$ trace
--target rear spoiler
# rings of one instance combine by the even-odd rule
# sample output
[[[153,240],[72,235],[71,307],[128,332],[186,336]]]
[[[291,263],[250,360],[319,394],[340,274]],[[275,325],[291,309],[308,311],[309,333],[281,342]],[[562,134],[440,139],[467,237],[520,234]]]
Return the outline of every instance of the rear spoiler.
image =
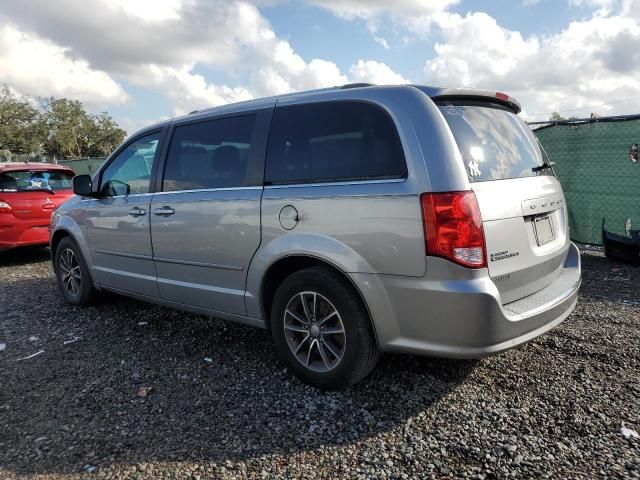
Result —
[[[514,113],[517,114],[521,112],[521,105],[516,99],[504,93],[492,91],[461,88],[447,88],[433,87],[418,85],[411,85],[429,96],[432,100],[440,102],[453,101],[461,101],[465,100],[481,102],[489,102],[501,105],[507,108]]]

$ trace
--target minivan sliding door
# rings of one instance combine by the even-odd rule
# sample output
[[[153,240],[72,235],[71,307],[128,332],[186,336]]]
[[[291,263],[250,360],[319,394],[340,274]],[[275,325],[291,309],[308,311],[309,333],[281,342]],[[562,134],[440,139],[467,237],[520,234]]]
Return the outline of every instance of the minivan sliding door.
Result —
[[[249,264],[260,243],[260,206],[262,191],[262,181],[268,124],[271,113],[270,109],[201,120],[181,122],[175,126],[168,150],[160,191],[154,195],[151,205],[151,233],[159,293],[162,299],[211,310],[241,315],[246,313],[244,300],[246,276]]]

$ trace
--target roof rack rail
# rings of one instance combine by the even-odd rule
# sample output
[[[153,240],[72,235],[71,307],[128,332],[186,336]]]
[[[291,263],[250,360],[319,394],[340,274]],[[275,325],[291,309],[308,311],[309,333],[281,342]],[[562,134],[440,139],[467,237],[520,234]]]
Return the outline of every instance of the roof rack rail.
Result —
[[[348,84],[345,84],[338,88],[343,89],[359,88],[364,87],[374,86],[374,84],[368,83],[352,83]]]

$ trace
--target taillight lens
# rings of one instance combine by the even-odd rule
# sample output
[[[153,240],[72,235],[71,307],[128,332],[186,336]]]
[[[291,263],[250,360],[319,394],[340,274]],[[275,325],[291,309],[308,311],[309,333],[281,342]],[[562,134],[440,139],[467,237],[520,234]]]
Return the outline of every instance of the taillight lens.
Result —
[[[421,202],[427,254],[446,258],[466,267],[479,268],[486,266],[486,250],[480,210],[475,194],[471,191],[461,191],[463,192],[425,193],[421,195]]]
[[[0,202],[0,213],[10,213],[11,211],[11,207],[8,203],[1,201]]]

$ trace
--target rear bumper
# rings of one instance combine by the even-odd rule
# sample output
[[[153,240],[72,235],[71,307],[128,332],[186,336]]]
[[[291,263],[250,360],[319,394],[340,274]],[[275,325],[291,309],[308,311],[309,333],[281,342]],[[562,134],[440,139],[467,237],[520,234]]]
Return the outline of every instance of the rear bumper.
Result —
[[[373,317],[378,340],[383,350],[459,358],[477,358],[507,350],[530,340],[546,332],[564,320],[573,310],[576,304],[581,278],[580,254],[576,246],[571,244],[565,263],[555,281],[543,289],[525,298],[503,305],[498,290],[484,270],[467,273],[473,277],[460,280],[450,263],[440,259],[435,260],[426,277],[420,279],[404,277],[378,276],[384,293],[373,296],[367,289],[363,291]],[[356,282],[364,280],[356,275]]]
[[[23,246],[42,245],[47,245],[49,242],[49,228],[48,219],[25,220],[12,218],[11,223],[0,221],[0,251]]]

